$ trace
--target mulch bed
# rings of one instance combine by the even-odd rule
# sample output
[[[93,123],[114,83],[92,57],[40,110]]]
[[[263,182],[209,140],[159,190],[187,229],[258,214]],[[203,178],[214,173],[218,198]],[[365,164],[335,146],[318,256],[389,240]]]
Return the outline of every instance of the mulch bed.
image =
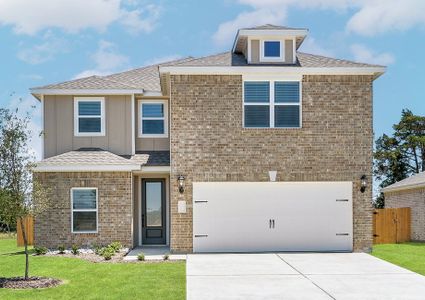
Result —
[[[76,255],[71,254],[71,253],[60,254],[56,253],[48,253],[44,256],[62,257],[73,258],[77,258],[81,259],[95,263],[115,263],[122,262],[123,258],[127,253],[129,251],[121,251],[117,253],[110,259],[112,260],[105,260],[104,257],[97,255],[93,253],[80,253]]]
[[[27,289],[44,288],[48,288],[57,286],[63,283],[61,280],[53,278],[41,277],[29,277],[28,281],[21,277],[16,277],[6,278],[0,277],[0,288],[19,289]]]

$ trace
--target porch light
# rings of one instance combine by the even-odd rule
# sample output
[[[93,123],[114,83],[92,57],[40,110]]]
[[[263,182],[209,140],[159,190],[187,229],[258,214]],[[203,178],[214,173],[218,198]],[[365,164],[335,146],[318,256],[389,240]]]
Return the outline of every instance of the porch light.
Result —
[[[364,193],[366,189],[367,185],[367,180],[366,175],[362,175],[360,179],[361,183],[361,185],[360,189],[361,193]]]
[[[179,175],[177,179],[178,180],[179,192],[182,193],[184,192],[184,183],[185,177],[183,175]]]

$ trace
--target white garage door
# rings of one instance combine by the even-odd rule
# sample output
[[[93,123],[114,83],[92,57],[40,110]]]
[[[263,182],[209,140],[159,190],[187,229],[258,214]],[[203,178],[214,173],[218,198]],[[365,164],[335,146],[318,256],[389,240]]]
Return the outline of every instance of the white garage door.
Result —
[[[352,182],[195,182],[193,186],[193,244],[194,252],[239,252],[262,251],[352,251],[353,238],[352,233],[353,222],[352,215]]]

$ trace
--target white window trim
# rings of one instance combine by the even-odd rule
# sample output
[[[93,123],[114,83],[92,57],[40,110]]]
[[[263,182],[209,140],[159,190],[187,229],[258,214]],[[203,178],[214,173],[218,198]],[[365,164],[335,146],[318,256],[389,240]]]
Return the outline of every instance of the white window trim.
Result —
[[[92,187],[74,187],[70,189],[71,207],[71,232],[76,234],[93,233],[98,233],[98,188]],[[94,190],[92,189],[96,190],[96,209],[74,209],[73,206],[73,191],[76,190]],[[73,224],[74,222],[73,217],[73,213],[76,212],[96,212],[96,230],[94,231],[74,231]]]
[[[141,138],[167,138],[168,136],[168,101],[166,100],[144,100],[144,99],[138,101],[138,110],[139,114],[138,121],[139,125],[138,132],[138,137]],[[144,134],[143,131],[143,120],[163,120],[164,122],[164,133],[162,134]],[[164,110],[164,117],[143,117],[142,112],[142,108],[143,104],[163,104]]]
[[[284,44],[285,41],[284,40],[274,39],[261,39],[260,42],[260,58],[262,62],[283,62],[285,57],[285,52],[284,54],[285,49]],[[279,42],[280,44],[280,56],[278,57],[268,57],[264,55],[265,53],[265,42]]]
[[[302,127],[302,80],[286,79],[267,80],[263,79],[250,79],[243,81],[242,97],[242,125],[244,129],[268,129],[272,128],[279,129],[301,129]],[[270,127],[245,127],[245,106],[249,105],[269,105],[270,121]],[[299,82],[299,89],[300,99],[299,103],[275,103],[275,99],[274,88],[275,82]],[[300,122],[298,127],[275,127],[275,119],[274,110],[275,106],[293,106],[299,106],[299,118]],[[245,87],[244,89],[245,82],[260,82],[258,81],[269,82],[269,90],[270,102],[253,102],[245,103],[245,93],[244,95]]]
[[[74,97],[74,136],[89,137],[101,136],[105,136],[105,98],[103,97]],[[101,104],[101,117],[100,115],[101,123],[101,131],[99,132],[79,132],[79,119],[82,118],[91,118],[95,117],[97,118],[100,116],[79,116],[79,112],[78,107],[79,102],[92,102],[94,101],[99,101]]]

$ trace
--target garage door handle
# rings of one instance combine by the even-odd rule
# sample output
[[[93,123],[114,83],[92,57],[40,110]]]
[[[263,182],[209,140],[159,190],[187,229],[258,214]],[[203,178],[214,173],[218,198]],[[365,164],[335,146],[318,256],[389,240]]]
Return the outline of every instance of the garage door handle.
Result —
[[[196,237],[194,238],[199,237],[208,237],[208,234],[195,234],[194,236]]]
[[[207,200],[195,200],[195,203],[206,203],[209,201]]]
[[[272,227],[275,228],[275,220],[273,218],[272,223]]]
[[[269,228],[272,228],[272,221],[273,220],[269,219]]]

